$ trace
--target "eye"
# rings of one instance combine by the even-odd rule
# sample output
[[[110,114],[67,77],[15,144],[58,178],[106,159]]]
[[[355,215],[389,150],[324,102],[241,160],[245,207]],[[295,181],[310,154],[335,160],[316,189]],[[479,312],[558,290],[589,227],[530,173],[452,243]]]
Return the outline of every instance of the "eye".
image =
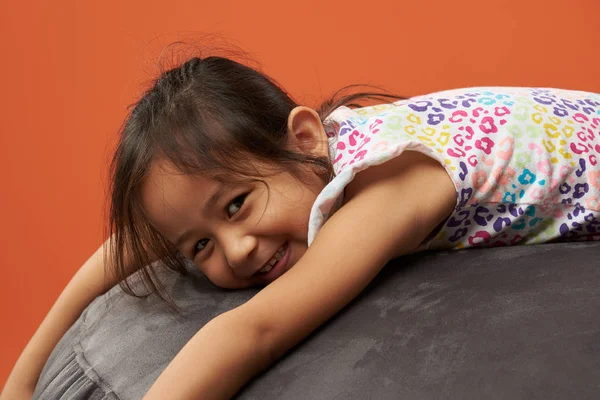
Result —
[[[247,194],[243,194],[235,198],[228,204],[227,209],[227,213],[230,218],[234,215],[240,210],[243,205],[244,201],[247,196]]]
[[[199,240],[194,247],[193,252],[193,254],[194,256],[205,248],[208,244],[210,240],[211,239],[204,238],[200,240]]]

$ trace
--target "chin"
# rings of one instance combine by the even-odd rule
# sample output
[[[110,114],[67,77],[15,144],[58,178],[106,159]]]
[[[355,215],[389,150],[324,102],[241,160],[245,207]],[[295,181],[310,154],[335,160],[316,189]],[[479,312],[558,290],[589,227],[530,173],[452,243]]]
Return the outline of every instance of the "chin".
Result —
[[[216,286],[222,289],[232,290],[236,290],[248,288],[256,285],[254,285],[248,282],[222,282],[218,283],[214,281],[209,279],[215,286]]]

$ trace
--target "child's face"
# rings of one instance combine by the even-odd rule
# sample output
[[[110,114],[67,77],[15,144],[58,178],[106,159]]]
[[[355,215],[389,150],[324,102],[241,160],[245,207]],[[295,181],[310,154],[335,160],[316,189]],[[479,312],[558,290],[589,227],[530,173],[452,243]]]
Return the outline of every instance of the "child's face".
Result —
[[[165,162],[156,162],[142,188],[143,205],[154,225],[166,238],[172,242],[185,257],[191,259],[215,285],[225,288],[240,288],[268,284],[285,272],[297,262],[307,249],[307,236],[310,211],[318,193],[324,188],[324,182],[313,171],[305,171],[306,182],[301,182],[285,171],[264,179],[270,189],[260,182],[247,184],[223,184],[203,176],[189,176],[177,172],[173,166]],[[266,275],[258,271],[271,264],[275,265]]]

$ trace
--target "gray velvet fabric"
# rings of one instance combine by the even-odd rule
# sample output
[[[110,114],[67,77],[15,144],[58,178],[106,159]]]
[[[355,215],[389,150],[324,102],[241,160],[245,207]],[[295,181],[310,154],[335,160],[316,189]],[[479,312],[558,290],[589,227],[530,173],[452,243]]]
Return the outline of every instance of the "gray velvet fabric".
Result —
[[[557,243],[543,245],[417,254],[393,260],[356,300],[266,372],[247,385],[236,398],[243,399],[527,399],[597,398],[600,391],[600,243]],[[199,328],[213,317],[242,303],[255,294],[257,290],[227,291],[216,288],[197,272],[190,277],[167,275],[167,285],[184,316],[174,314],[154,297],[141,300],[126,296],[117,287],[93,302],[60,342],[46,365],[36,391],[37,399],[139,399],[178,351]]]

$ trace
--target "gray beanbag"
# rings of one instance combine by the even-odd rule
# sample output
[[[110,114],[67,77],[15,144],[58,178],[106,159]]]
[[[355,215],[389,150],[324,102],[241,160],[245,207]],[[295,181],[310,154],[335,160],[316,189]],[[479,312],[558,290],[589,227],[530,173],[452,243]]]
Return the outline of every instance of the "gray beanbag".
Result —
[[[266,372],[247,385],[239,394],[238,399],[469,399],[534,399],[597,398],[600,390],[600,243],[563,243],[416,254],[392,261],[357,299]],[[192,275],[187,277],[165,272],[169,291],[183,312],[179,317],[154,296],[144,299],[125,296],[117,286],[92,303],[55,349],[40,378],[35,399],[139,399],[188,339],[211,318],[244,302],[258,290],[227,291],[215,287],[191,267]]]

